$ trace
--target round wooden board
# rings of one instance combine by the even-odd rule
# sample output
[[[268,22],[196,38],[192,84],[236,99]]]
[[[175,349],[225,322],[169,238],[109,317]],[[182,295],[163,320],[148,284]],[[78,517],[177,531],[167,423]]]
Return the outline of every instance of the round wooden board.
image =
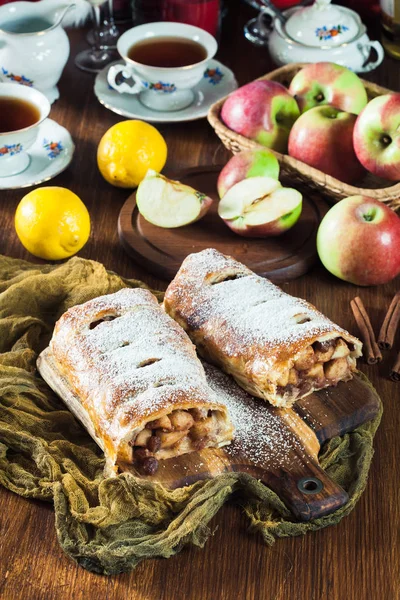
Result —
[[[255,272],[276,282],[286,281],[300,276],[307,272],[316,260],[316,235],[319,223],[329,208],[322,199],[308,195],[303,196],[303,211],[298,223],[290,230],[281,236],[261,239],[244,238],[232,232],[217,214],[218,198],[216,186],[217,178],[222,166],[204,166],[190,169],[174,175],[172,177],[212,197],[215,201],[207,214],[200,220],[187,226],[173,229],[166,229],[155,226],[146,221],[139,213],[136,206],[136,191],[127,199],[120,212],[118,222],[118,231],[121,243],[129,255],[137,262],[155,276],[169,280],[173,278],[187,255],[211,247],[233,257],[246,265]],[[291,182],[283,182],[289,186]]]

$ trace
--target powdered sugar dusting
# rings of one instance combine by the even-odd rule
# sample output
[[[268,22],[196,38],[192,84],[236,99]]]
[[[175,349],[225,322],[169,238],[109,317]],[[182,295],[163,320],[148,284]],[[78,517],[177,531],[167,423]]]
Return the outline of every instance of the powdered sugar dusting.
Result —
[[[288,460],[292,461],[300,457],[303,461],[307,461],[307,454],[300,440],[282,420],[279,409],[266,405],[265,401],[254,398],[241,389],[232,379],[211,365],[204,363],[204,367],[209,385],[217,395],[219,399],[227,408],[233,423],[236,428],[234,442],[223,449],[235,460],[244,459],[259,467],[266,466],[273,468],[288,467]]]
[[[265,349],[275,350],[283,344],[286,349],[294,343],[323,335],[333,331],[347,333],[304,300],[288,295],[268,280],[255,274],[240,263],[212,249],[209,249],[189,256],[183,264],[181,272],[171,286],[171,304],[175,306],[181,302],[183,307],[181,312],[186,319],[185,306],[188,298],[194,298],[190,308],[196,315],[189,315],[194,329],[202,327],[205,332],[214,335],[219,328],[218,344],[222,343],[221,350],[229,356],[235,356],[239,346],[241,354],[251,350],[257,359],[257,347],[262,349],[262,358],[265,363]],[[271,363],[277,357],[271,356]]]
[[[83,305],[72,308],[59,321],[52,342],[52,347],[56,357],[65,356],[72,373],[79,382],[79,386],[94,405],[97,414],[102,416],[102,427],[112,438],[119,437],[120,427],[150,416],[162,409],[175,409],[174,402],[189,402],[193,406],[200,403],[219,404],[208,386],[203,368],[196,355],[195,349],[185,333],[169,316],[160,309],[154,297],[147,290],[127,289],[111,295],[98,298]],[[109,321],[100,320],[105,317],[115,317]],[[100,322],[92,329],[96,319]]]

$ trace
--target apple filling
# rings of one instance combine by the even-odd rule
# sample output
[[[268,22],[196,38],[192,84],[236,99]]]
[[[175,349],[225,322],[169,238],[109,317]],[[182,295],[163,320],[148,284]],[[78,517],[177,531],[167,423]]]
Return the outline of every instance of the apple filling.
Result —
[[[176,410],[155,420],[147,422],[144,428],[128,443],[133,448],[132,459],[133,463],[137,465],[142,472],[151,475],[158,470],[158,461],[194,451],[198,451],[210,446],[218,447],[220,441],[226,439],[225,433],[229,427],[221,411],[202,408],[192,408],[188,410]]]
[[[307,395],[310,391],[336,385],[340,381],[348,381],[351,377],[356,365],[355,359],[352,355],[354,348],[341,337],[335,339],[314,343],[303,350],[296,356],[292,367],[284,371],[275,382],[276,386],[276,392],[280,395],[290,397],[291,400]]]

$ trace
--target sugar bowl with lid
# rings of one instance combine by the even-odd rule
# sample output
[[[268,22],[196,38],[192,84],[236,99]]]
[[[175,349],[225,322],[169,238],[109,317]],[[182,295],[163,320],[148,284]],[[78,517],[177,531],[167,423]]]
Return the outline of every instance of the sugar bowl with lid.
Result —
[[[356,72],[367,72],[373,70],[382,62],[384,55],[382,46],[379,41],[370,40],[365,27],[357,13],[345,7],[332,4],[330,0],[315,0],[313,5],[305,7],[293,7],[278,16],[270,7],[264,7],[260,15],[258,24],[259,28],[268,38],[268,47],[272,58],[278,66],[295,62],[318,62],[323,61],[334,62],[347,67]],[[270,27],[265,24],[265,15],[270,15],[272,19]],[[376,58],[371,60],[371,49],[375,50]]]

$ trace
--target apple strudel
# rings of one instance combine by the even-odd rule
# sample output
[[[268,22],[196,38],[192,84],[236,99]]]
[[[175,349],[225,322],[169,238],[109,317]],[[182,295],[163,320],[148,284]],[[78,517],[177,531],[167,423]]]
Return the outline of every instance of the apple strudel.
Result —
[[[241,263],[211,248],[187,257],[165,293],[164,308],[187,332],[202,356],[233,376],[239,385],[255,396],[266,399],[274,406],[291,406],[296,400],[313,392],[351,378],[356,366],[356,359],[361,355],[362,345],[360,341],[335,324],[304,300],[290,296],[266,279],[255,274]]]
[[[233,436],[233,428],[225,406],[221,404],[207,383],[205,373],[194,347],[184,330],[164,312],[153,295],[145,289],[124,289],[116,293],[100,297],[69,309],[57,322],[48,350],[59,374],[66,380],[79,402],[70,402],[63,398],[72,412],[78,417],[106,455],[106,475],[114,474],[118,464],[132,463],[145,474],[153,474],[158,466],[158,461],[207,447],[220,447],[229,443]],[[39,357],[38,368],[50,385],[40,361]]]

